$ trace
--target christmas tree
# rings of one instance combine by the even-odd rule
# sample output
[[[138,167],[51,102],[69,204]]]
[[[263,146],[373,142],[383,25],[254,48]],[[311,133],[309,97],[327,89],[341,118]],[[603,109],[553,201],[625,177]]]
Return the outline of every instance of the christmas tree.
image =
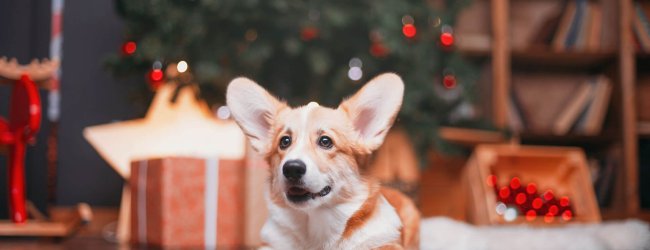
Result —
[[[425,1],[421,0],[392,1],[384,0],[362,1],[319,0],[305,1],[277,0],[268,1],[250,0],[174,0],[164,1],[144,0],[138,1],[116,0],[116,8],[126,23],[125,42],[120,52],[108,59],[108,66],[117,75],[144,75],[153,86],[162,80],[165,66],[185,60],[200,90],[200,96],[213,105],[224,104],[224,89],[232,78],[241,75],[248,76],[293,105],[301,105],[313,100],[327,106],[334,106],[372,77],[382,72],[391,71],[401,75],[406,85],[404,101],[397,123],[408,130],[417,148],[422,152],[435,144],[439,150],[450,151],[437,136],[437,128],[441,125],[475,124],[476,120],[472,111],[478,73],[474,65],[466,62],[455,49],[453,28],[456,16],[462,8],[468,4],[468,0]],[[141,91],[149,91],[144,83]]]

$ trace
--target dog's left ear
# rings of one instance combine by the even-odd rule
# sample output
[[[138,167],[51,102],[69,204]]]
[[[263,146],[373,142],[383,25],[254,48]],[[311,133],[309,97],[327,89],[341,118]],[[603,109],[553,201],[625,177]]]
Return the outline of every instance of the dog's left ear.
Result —
[[[383,142],[384,138],[391,126],[401,106],[403,97],[404,85],[401,79],[398,75],[391,73],[386,73],[376,77],[369,81],[366,85],[350,98],[344,101],[339,105],[338,109],[344,111],[352,121],[355,128],[360,134],[361,138],[366,146],[371,150],[377,149]]]

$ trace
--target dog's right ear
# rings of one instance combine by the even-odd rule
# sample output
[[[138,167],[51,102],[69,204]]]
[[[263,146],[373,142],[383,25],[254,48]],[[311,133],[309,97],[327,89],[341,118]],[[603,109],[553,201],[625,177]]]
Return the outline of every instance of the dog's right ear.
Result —
[[[280,109],[287,105],[281,102],[270,94],[263,88],[248,78],[240,77],[231,81],[228,86],[226,96],[227,105],[231,111],[232,116],[249,139],[253,148],[260,153],[265,153],[267,148],[270,144],[271,130],[275,117]]]

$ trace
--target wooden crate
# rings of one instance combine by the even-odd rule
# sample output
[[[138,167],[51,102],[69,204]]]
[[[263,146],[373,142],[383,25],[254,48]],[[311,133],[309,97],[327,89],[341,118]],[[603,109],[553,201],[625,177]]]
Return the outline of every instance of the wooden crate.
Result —
[[[516,224],[527,223],[538,225],[556,225],[566,223],[562,220],[555,220],[549,223],[539,219],[527,221],[521,212],[513,221],[508,222],[496,212],[497,200],[497,195],[493,187],[489,185],[487,180],[490,175],[496,175],[498,185],[507,185],[513,176],[517,176],[525,183],[535,182],[539,190],[552,189],[555,194],[569,197],[575,216],[568,222],[600,222],[601,218],[599,209],[596,200],[584,153],[580,148],[507,145],[479,145],[476,149],[466,165],[464,182],[468,193],[468,218],[470,222],[480,225]]]

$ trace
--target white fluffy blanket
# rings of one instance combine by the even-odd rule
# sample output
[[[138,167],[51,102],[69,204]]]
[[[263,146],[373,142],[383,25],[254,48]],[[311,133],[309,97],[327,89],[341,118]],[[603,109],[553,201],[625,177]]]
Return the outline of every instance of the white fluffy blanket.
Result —
[[[451,249],[492,250],[525,249],[529,250],[538,249],[551,249],[555,250],[568,249],[603,250],[607,249],[618,250],[637,250],[650,249],[650,228],[647,224],[638,220],[631,220],[615,222],[607,222],[599,224],[573,224],[562,227],[548,228],[529,227],[524,225],[516,226],[482,227],[475,226],[443,217],[434,217],[421,220],[421,249],[425,250],[434,249]]]

